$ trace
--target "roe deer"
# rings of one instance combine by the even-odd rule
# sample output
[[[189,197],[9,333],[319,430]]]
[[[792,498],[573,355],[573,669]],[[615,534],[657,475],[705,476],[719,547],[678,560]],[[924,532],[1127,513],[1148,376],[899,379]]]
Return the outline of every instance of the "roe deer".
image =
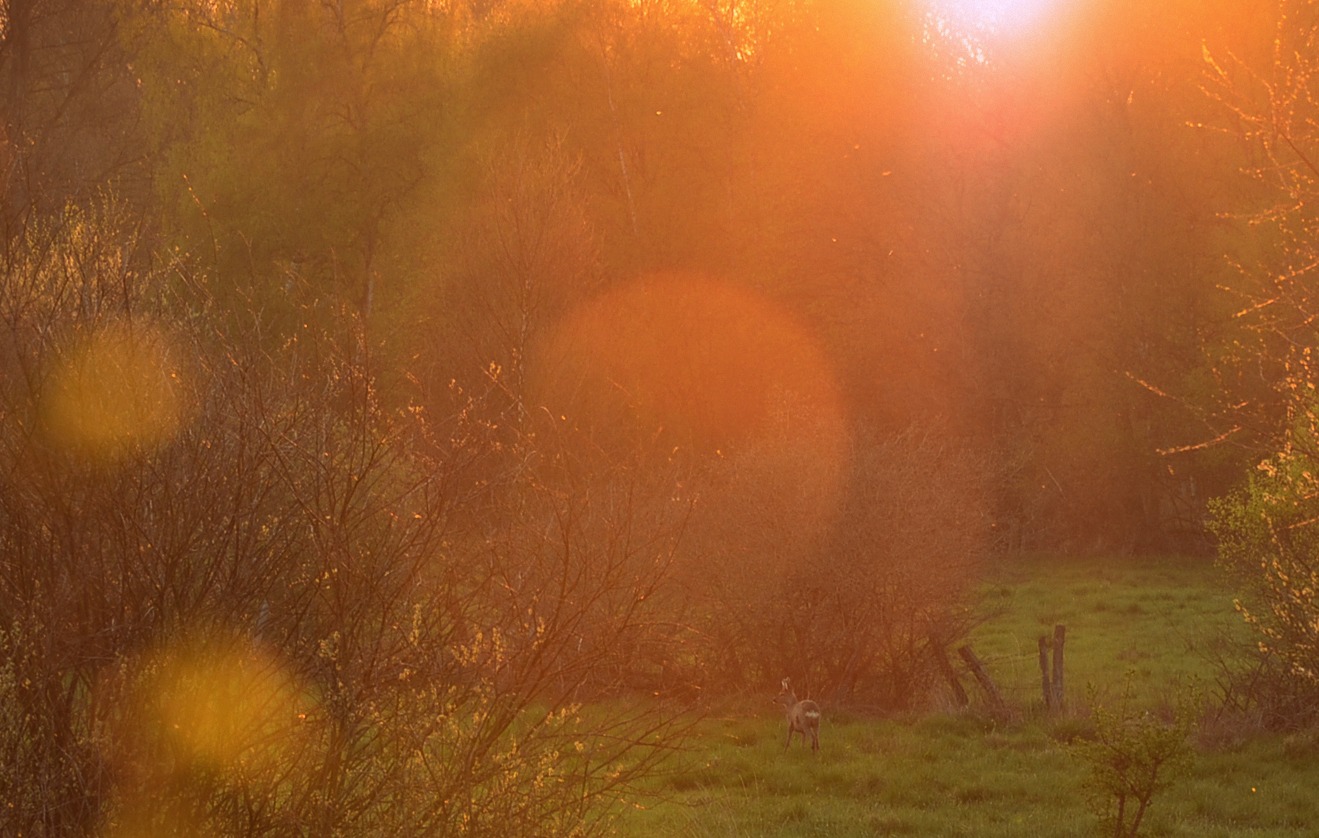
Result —
[[[790,687],[788,677],[782,680],[782,689],[775,701],[784,707],[788,725],[785,751],[790,747],[794,732],[801,732],[803,746],[809,733],[813,753],[819,750],[819,728],[821,713],[818,703],[809,699],[799,701]]]

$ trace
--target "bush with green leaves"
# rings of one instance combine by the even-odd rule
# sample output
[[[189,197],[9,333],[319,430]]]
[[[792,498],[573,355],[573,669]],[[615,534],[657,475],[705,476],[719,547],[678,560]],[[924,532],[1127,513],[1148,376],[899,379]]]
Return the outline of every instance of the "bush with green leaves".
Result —
[[[1252,703],[1268,710],[1268,720],[1275,725],[1294,726],[1310,719],[1319,693],[1319,526],[1319,462],[1316,427],[1319,416],[1309,404],[1298,401],[1291,429],[1282,450],[1260,463],[1241,489],[1211,504],[1211,527],[1219,541],[1220,560],[1239,592],[1234,605],[1253,631],[1257,646],[1251,658]]]
[[[1099,700],[1095,688],[1089,689],[1095,734],[1072,745],[1074,752],[1089,768],[1085,789],[1091,805],[1106,833],[1119,838],[1137,835],[1155,795],[1185,774],[1191,765],[1193,754],[1191,737],[1197,716],[1193,692],[1182,693],[1178,704],[1170,714],[1157,713],[1136,704],[1132,680],[1128,677],[1116,702],[1109,704]]]

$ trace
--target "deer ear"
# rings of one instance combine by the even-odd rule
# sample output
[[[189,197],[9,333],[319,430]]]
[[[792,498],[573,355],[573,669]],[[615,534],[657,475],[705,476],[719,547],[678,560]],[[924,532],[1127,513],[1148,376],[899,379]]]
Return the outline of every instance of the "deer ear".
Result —
[[[782,689],[786,691],[789,689],[789,678],[785,677],[782,681]]]

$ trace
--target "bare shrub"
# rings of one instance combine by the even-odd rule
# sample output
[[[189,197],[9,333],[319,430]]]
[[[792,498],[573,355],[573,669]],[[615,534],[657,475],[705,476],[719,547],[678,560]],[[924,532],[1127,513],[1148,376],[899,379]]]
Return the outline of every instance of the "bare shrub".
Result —
[[[655,605],[686,512],[671,490],[627,470],[593,476],[590,486],[491,463],[529,456],[493,443],[493,429],[470,421],[477,409],[440,417],[382,401],[352,318],[267,344],[258,312],[233,316],[223,336],[203,277],[184,269],[139,275],[114,256],[125,243],[111,208],[69,222],[9,267],[17,279],[0,291],[0,320],[7,336],[0,379],[0,713],[0,794],[15,805],[0,810],[0,832],[40,835],[127,831],[157,834],[377,833],[507,835],[600,833],[615,799],[673,745],[675,719],[660,702],[581,705],[620,680],[625,657],[657,641]],[[154,378],[105,367],[111,386],[64,393],[92,421],[125,388],[169,381],[175,424],[165,433],[137,434],[129,423],[102,442],[73,445],[41,426],[42,402],[72,345],[104,333],[106,322],[165,336],[176,351],[151,354]],[[571,447],[546,457],[576,475]],[[136,399],[131,416],[148,416],[152,399]]]
[[[914,428],[889,437],[856,435],[835,480],[819,473],[832,465],[815,460],[809,440],[751,450],[731,457],[713,500],[701,511],[714,553],[707,561],[710,588],[705,629],[713,669],[726,679],[772,680],[774,673],[787,673],[813,695],[891,708],[908,707],[924,699],[939,676],[929,644],[951,645],[968,631],[972,621],[966,605],[967,586],[989,543],[985,491],[987,470],[974,454],[935,430]]]

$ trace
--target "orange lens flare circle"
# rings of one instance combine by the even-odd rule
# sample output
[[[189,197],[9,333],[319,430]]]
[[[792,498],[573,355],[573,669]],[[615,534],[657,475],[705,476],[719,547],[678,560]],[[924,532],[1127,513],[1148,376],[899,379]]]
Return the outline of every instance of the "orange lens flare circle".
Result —
[[[561,422],[620,444],[660,438],[668,445],[730,456],[813,463],[811,485],[797,487],[823,505],[837,502],[849,451],[848,421],[833,365],[812,333],[790,311],[746,287],[694,275],[653,275],[617,287],[575,308],[558,323],[530,368],[534,396]]]
[[[540,398],[563,417],[585,421],[630,418],[641,432],[664,427],[687,444],[722,449],[770,434],[842,429],[843,410],[831,364],[811,334],[781,307],[743,287],[694,277],[667,275],[650,277],[616,288],[576,308],[558,323],[533,372]]]

